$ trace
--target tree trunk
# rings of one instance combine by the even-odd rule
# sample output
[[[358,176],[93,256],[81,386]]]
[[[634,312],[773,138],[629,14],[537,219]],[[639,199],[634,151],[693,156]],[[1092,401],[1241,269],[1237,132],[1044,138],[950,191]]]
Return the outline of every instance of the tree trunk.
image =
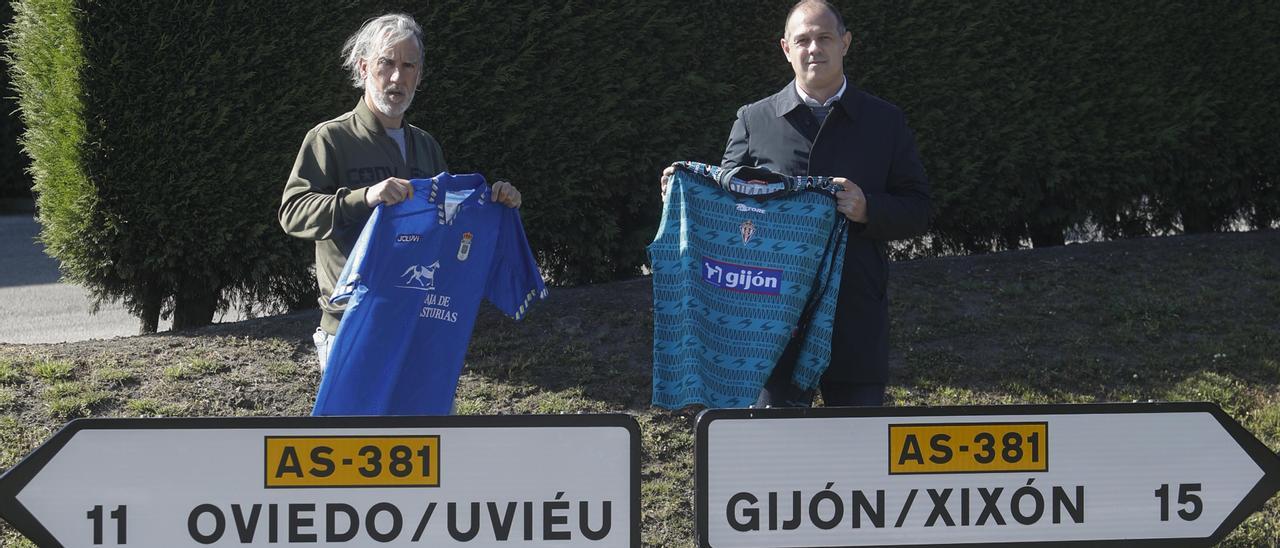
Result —
[[[221,287],[209,287],[204,280],[194,280],[188,277],[184,277],[178,293],[175,297],[175,304],[172,329],[176,331],[206,326],[211,324],[213,316],[217,309]]]
[[[1035,222],[1031,222],[1027,224],[1029,233],[1034,248],[1038,248],[1054,246],[1060,246],[1065,244],[1065,236],[1063,228],[1041,224]]]
[[[157,332],[158,328],[158,323],[163,303],[164,297],[158,283],[151,282],[146,285],[142,299],[141,313],[139,317],[140,321],[139,334],[152,334]]]
[[[1197,207],[1186,207],[1179,210],[1184,233],[1189,234],[1206,233],[1216,231],[1218,227],[1213,215],[1207,208]]]
[[[1005,250],[1019,250],[1022,246],[1022,239],[1026,229],[1020,224],[1012,224],[1002,229],[1000,233],[1000,237]]]

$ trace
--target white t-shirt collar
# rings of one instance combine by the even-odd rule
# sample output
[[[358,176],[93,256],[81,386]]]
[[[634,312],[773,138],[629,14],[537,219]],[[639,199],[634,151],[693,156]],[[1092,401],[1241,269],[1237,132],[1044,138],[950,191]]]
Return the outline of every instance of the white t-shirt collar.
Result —
[[[828,107],[840,100],[847,87],[847,77],[842,79],[842,85],[836,93],[824,103],[820,103],[815,99],[811,97],[804,92],[796,80],[795,85],[796,91],[803,103],[812,107]]]

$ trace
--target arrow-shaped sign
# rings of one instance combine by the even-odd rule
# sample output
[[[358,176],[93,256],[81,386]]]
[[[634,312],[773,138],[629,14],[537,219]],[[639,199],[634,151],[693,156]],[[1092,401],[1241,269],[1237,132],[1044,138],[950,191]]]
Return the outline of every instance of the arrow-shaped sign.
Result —
[[[0,515],[40,546],[130,546],[167,548],[208,545],[263,546],[321,545],[364,546],[639,546],[639,427],[632,417],[623,415],[566,415],[562,416],[213,418],[201,419],[88,419],[74,421],[0,478]]]
[[[698,417],[696,458],[698,531],[702,547],[976,545],[1209,546],[1221,540],[1280,489],[1280,458],[1215,405],[1206,403],[1161,403],[923,408],[861,408],[709,410]]]

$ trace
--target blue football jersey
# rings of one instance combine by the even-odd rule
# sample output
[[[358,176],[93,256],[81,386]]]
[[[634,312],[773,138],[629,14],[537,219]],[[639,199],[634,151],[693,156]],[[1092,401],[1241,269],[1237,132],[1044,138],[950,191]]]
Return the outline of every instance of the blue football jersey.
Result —
[[[455,175],[442,173],[433,178],[412,180],[413,197],[393,206],[379,205],[368,220],[337,282],[331,302],[349,301],[337,331],[312,415],[441,415],[449,413],[481,299],[487,299],[509,316],[520,320],[533,300],[548,294],[524,234],[518,210],[491,201],[490,190],[480,174]]]
[[[788,177],[753,168],[730,170],[693,162],[679,162],[672,177],[657,236],[648,248],[654,292],[654,338],[653,405],[674,409],[695,403],[713,407],[745,407],[753,404],[776,363],[794,336],[800,346],[792,383],[803,389],[814,388],[830,361],[831,334],[842,269],[847,228],[846,219],[835,210],[834,184],[826,177]],[[768,180],[752,180],[764,173]]]

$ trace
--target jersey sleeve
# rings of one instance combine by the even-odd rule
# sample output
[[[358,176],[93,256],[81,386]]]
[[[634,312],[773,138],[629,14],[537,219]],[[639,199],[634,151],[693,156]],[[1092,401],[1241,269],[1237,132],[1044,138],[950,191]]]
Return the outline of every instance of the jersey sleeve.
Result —
[[[386,205],[380,204],[374,210],[364,227],[346,262],[342,271],[336,281],[333,294],[327,298],[330,304],[340,305],[349,301],[359,288],[364,288],[368,265],[371,261],[369,255],[369,243],[381,226],[382,213]]]
[[[517,320],[521,320],[534,300],[547,297],[547,290],[525,235],[518,211],[498,204],[493,204],[504,209],[500,218],[498,239],[485,290],[485,297],[506,314]]]

